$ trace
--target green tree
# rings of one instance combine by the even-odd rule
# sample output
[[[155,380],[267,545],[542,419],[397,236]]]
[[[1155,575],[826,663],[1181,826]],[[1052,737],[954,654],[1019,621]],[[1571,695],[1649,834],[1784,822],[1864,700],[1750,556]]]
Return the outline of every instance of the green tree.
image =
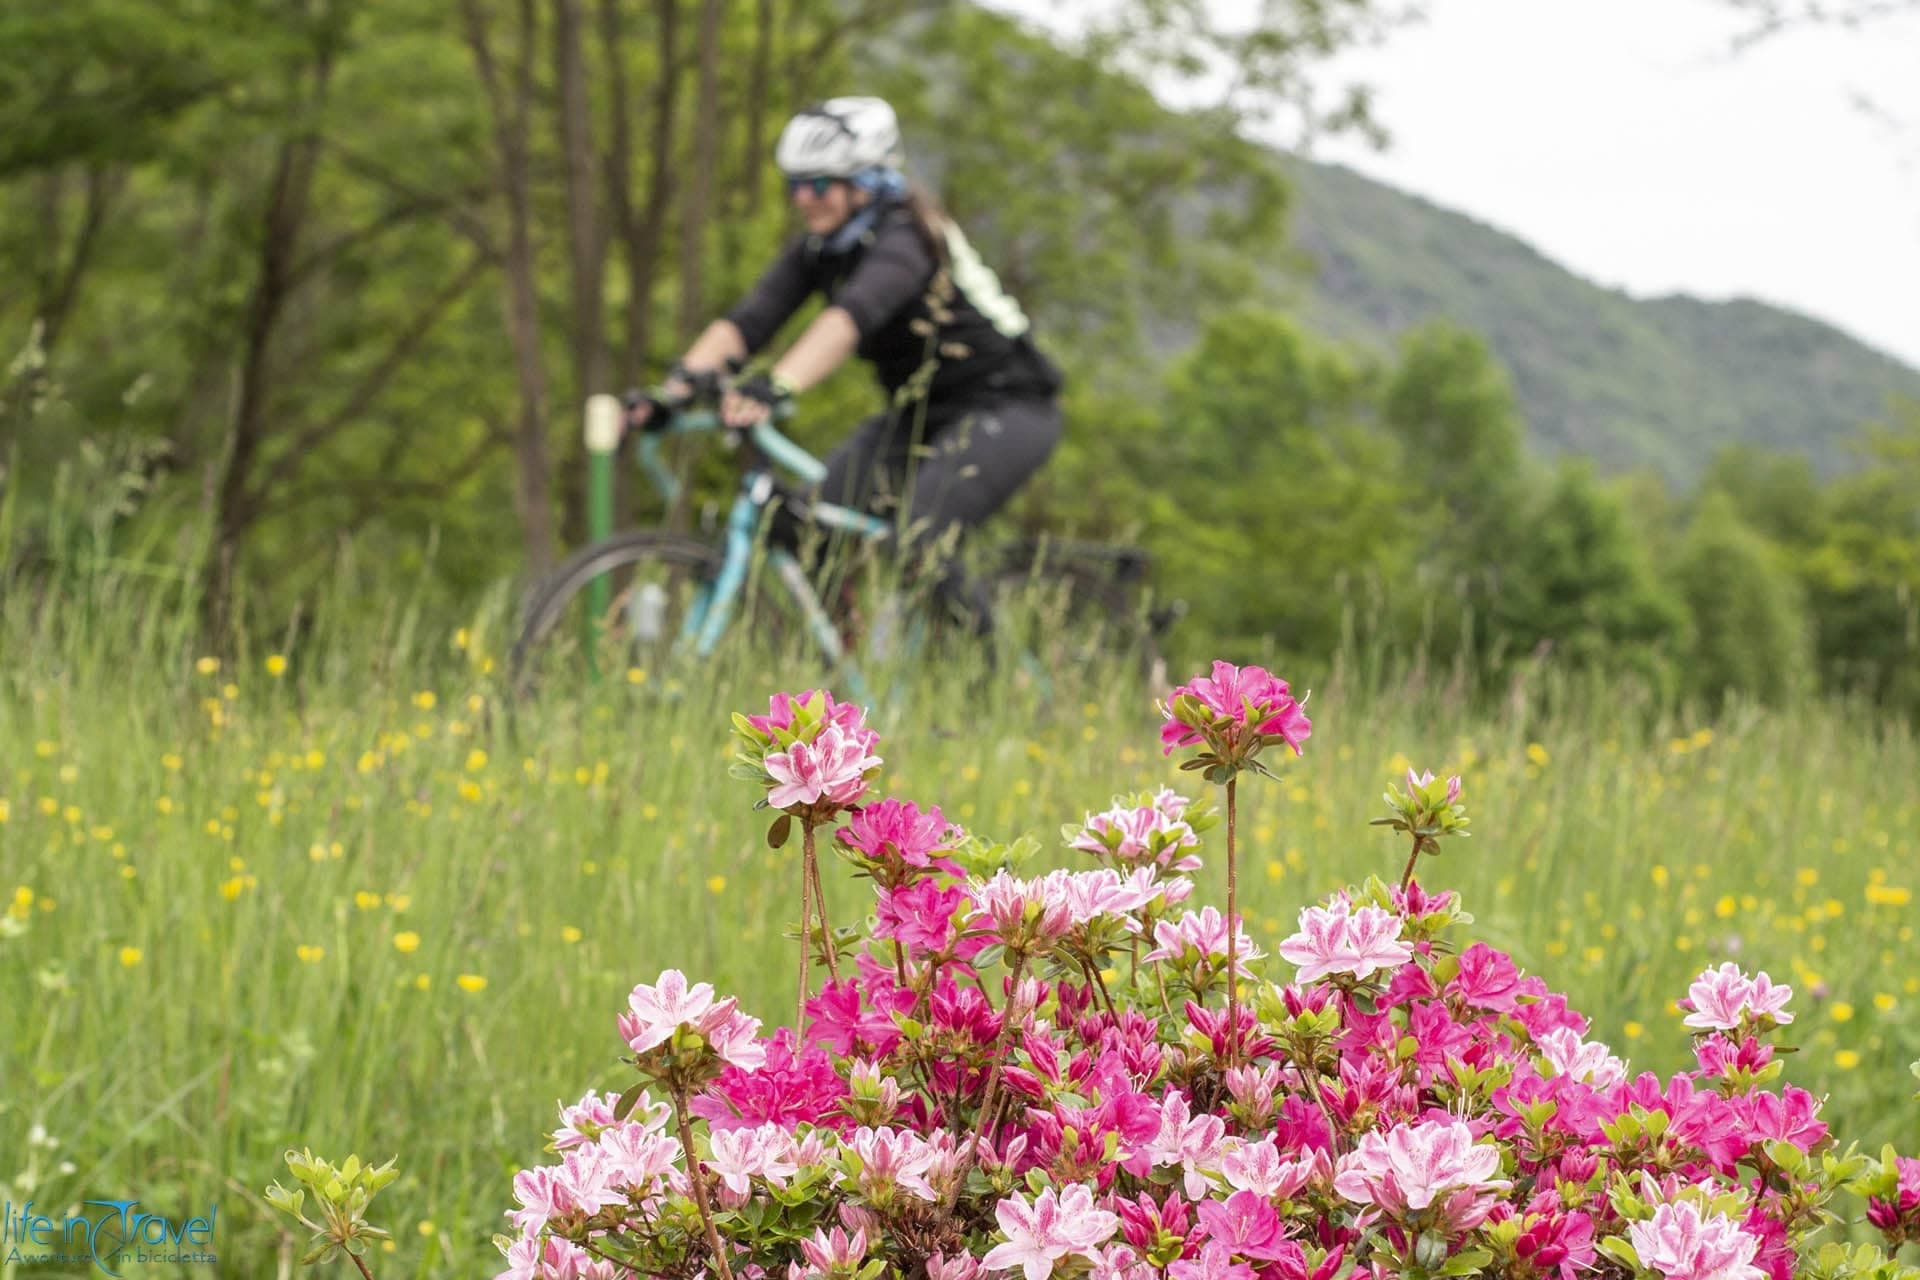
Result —
[[[1515,540],[1501,560],[1491,619],[1491,642],[1511,660],[1539,654],[1572,669],[1617,669],[1635,672],[1660,689],[1670,691],[1673,663],[1685,638],[1685,610],[1658,581],[1623,504],[1599,483],[1589,463],[1572,459],[1561,464],[1551,484],[1532,495]]]
[[[1681,541],[1670,581],[1686,602],[1691,624],[1684,671],[1687,689],[1713,703],[1732,692],[1772,702],[1813,687],[1811,636],[1800,585],[1784,552],[1743,523],[1733,500],[1713,491],[1700,503]]]

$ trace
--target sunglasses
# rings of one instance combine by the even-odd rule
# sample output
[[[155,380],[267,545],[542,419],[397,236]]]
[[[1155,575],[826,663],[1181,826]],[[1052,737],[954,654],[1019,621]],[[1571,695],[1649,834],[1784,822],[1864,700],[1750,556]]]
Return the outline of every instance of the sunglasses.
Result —
[[[826,175],[817,175],[809,177],[788,177],[787,182],[787,189],[790,198],[803,189],[809,189],[816,199],[824,198],[831,188],[844,179]]]

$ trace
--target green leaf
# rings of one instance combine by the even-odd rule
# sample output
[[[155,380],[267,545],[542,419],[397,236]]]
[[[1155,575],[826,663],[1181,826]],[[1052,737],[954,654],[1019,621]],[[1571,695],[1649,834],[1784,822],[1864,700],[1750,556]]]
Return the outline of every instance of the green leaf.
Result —
[[[613,1110],[616,1121],[625,1121],[634,1109],[645,1089],[645,1082],[637,1082],[620,1095]]]

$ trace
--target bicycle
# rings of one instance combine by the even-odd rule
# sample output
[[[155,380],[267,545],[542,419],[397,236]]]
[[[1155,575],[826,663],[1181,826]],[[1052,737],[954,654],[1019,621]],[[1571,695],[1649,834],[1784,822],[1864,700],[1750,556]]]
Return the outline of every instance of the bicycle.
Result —
[[[620,532],[579,549],[542,579],[529,594],[509,664],[515,693],[527,693],[544,661],[571,662],[563,648],[571,637],[583,637],[594,669],[671,670],[678,661],[711,661],[740,616],[743,600],[751,622],[771,623],[778,615],[755,568],[759,549],[829,671],[855,699],[872,702],[872,691],[831,608],[823,601],[797,551],[796,528],[845,535],[857,545],[877,547],[896,536],[891,520],[808,494],[826,475],[826,464],[767,420],[746,431],[723,426],[716,409],[726,381],[712,378],[677,400],[658,390],[628,394],[629,411],[642,397],[653,406],[646,427],[634,433],[636,463],[670,509],[682,487],[660,458],[662,442],[670,436],[715,432],[738,459],[740,476],[734,501],[717,539],[643,528]],[[1131,662],[1157,678],[1160,638],[1180,615],[1181,606],[1141,607],[1149,557],[1137,547],[1033,538],[1006,545],[986,577],[1001,635],[1016,604],[1039,605],[1025,619],[1051,612],[1060,628],[1042,622],[1012,641],[1018,665],[1043,681],[1047,672],[1105,657]],[[926,642],[925,615],[903,629],[910,645]]]

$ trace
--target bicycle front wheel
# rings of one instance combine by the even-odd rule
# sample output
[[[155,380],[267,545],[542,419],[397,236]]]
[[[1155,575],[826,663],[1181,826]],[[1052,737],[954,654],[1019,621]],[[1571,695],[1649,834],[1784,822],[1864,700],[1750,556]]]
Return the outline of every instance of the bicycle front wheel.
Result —
[[[689,638],[708,615],[723,559],[720,549],[699,539],[649,530],[621,533],[580,549],[546,576],[531,592],[510,661],[511,682],[516,695],[553,680],[578,679],[582,673],[645,681],[668,670],[676,658],[691,658]],[[755,624],[752,591],[743,586],[729,626],[736,630]]]

